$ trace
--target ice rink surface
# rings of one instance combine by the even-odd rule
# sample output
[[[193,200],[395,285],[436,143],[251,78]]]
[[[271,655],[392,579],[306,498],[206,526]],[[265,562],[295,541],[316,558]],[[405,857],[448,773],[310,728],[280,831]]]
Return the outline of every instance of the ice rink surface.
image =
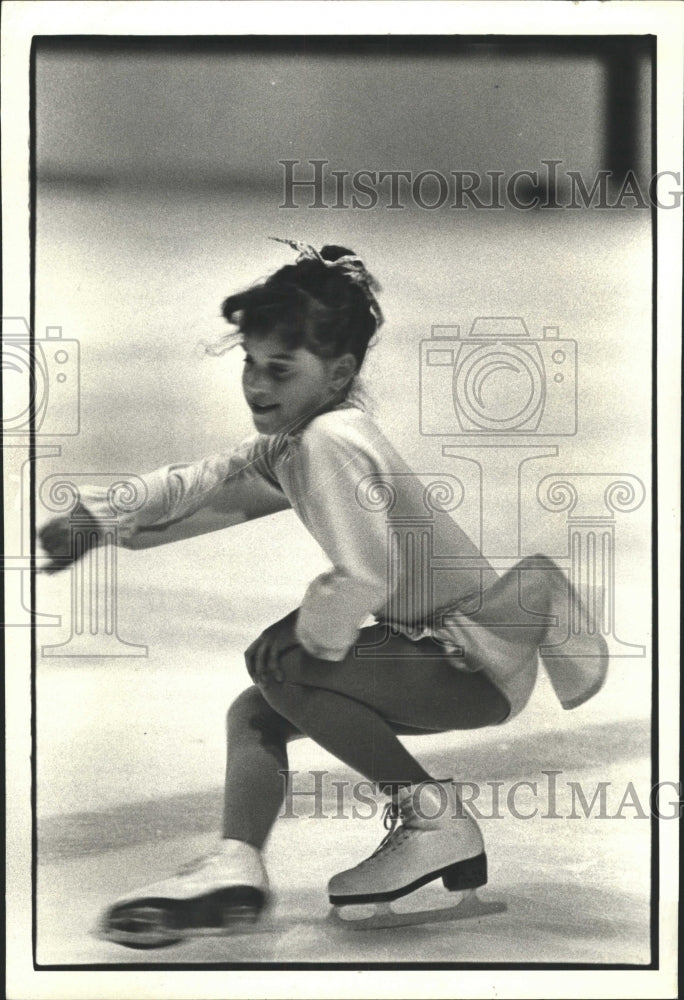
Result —
[[[276,897],[259,931],[220,939],[199,939],[157,952],[134,952],[99,940],[90,933],[100,910],[120,895],[169,874],[216,841],[220,815],[225,713],[231,699],[248,683],[240,652],[267,625],[297,605],[310,578],[326,564],[302,527],[288,513],[153,552],[121,553],[119,565],[119,628],[122,639],[148,645],[147,657],[93,661],[38,656],[36,675],[37,897],[37,959],[42,966],[149,963],[568,963],[647,964],[650,960],[650,822],[622,800],[630,781],[646,810],[650,777],[651,670],[648,657],[616,659],[602,694],[575,712],[563,713],[542,676],[526,713],[501,729],[406,740],[427,767],[485,787],[497,781],[504,797],[517,781],[538,784],[516,789],[517,810],[537,816],[482,819],[491,872],[481,899],[505,903],[505,912],[471,920],[445,920],[452,897],[442,889],[426,887],[411,904],[442,917],[410,927],[362,932],[329,923],[326,884],[329,876],[368,855],[384,834],[379,819],[311,819],[307,815],[278,822],[265,857]],[[387,326],[368,363],[368,380],[383,428],[419,472],[451,470],[438,438],[421,437],[418,427],[418,345],[436,323],[469,325],[478,315],[523,316],[536,338],[547,323],[579,343],[580,425],[575,438],[558,438],[559,457],[539,460],[534,476],[565,470],[635,474],[648,484],[650,464],[650,248],[646,212],[606,212],[432,214],[364,214],[282,213],[271,202],[204,195],[78,195],[53,190],[38,201],[38,326],[60,320],[67,335],[80,339],[82,356],[81,433],[64,447],[62,456],[41,461],[41,475],[67,471],[135,472],[228,447],[251,432],[239,393],[237,356],[214,363],[192,353],[197,340],[222,333],[217,311],[224,295],[285,261],[286,253],[265,243],[270,234],[348,244],[364,253],[385,287]],[[622,639],[648,647],[650,638],[649,509],[647,504],[618,522],[616,616]],[[563,555],[566,522],[537,522],[531,498],[522,504],[521,550]],[[39,645],[68,639],[69,582],[66,577],[40,580],[39,608],[63,616],[62,628],[39,630]],[[292,747],[291,765],[305,781],[310,769],[330,771],[325,781],[351,779],[332,758],[303,740]],[[607,782],[607,816],[572,817],[572,781],[591,799],[599,782]],[[558,771],[558,818],[546,818],[548,770]],[[465,507],[464,527],[476,530],[473,511]],[[535,478],[522,483],[533,498]]]
[[[415,913],[416,925],[386,929],[356,929],[331,923],[325,885],[332,874],[370,854],[384,834],[379,815],[368,819],[336,818],[337,801],[328,782],[350,778],[329,759],[302,746],[292,759],[301,791],[312,789],[313,781],[303,768],[324,769],[331,763],[321,817],[313,817],[310,800],[295,801],[296,818],[280,818],[265,856],[275,902],[256,930],[228,937],[195,939],[162,950],[136,951],[98,940],[90,933],[102,909],[121,894],[173,873],[179,865],[213,847],[220,814],[219,788],[92,813],[56,818],[44,824],[38,878],[38,959],[40,964],[199,963],[550,963],[649,964],[649,903],[650,823],[622,798],[629,781],[647,810],[649,779],[648,728],[642,720],[597,721],[587,719],[564,725],[543,682],[530,712],[555,711],[558,729],[531,726],[535,718],[511,724],[507,732],[414,739],[410,744],[434,773],[454,770],[459,778],[481,784],[482,814],[492,816],[492,782],[499,782],[503,804],[515,781],[536,782],[536,788],[522,787],[513,800],[520,817],[539,811],[532,819],[515,818],[504,807],[499,817],[481,820],[490,863],[489,885],[478,892],[483,902],[504,904],[505,912],[459,921],[452,896],[436,882],[394,905],[397,911]],[[604,819],[597,808],[586,818],[577,799],[573,805],[570,782],[577,783],[591,802],[598,780],[609,782]],[[541,771],[561,770],[554,809],[549,808],[547,777]],[[370,909],[355,907],[352,915],[365,916]]]

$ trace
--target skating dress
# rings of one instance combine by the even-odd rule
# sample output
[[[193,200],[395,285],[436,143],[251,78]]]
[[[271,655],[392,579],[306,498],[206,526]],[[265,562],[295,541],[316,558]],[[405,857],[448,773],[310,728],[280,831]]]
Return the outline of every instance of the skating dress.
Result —
[[[600,688],[605,671],[601,649],[595,646],[581,659],[544,655],[563,639],[552,634],[567,622],[568,582],[553,561],[540,556],[524,559],[501,578],[449,513],[449,488],[427,484],[407,466],[364,409],[350,402],[319,415],[296,434],[254,435],[229,452],[212,455],[194,463],[169,465],[140,477],[138,507],[118,516],[118,544],[137,549],[156,543],[154,535],[163,530],[166,541],[224,527],[291,507],[330,560],[331,568],[314,579],[305,591],[296,626],[297,639],[313,657],[340,662],[356,642],[362,625],[370,616],[414,640],[429,636],[440,642],[456,669],[482,670],[511,703],[509,719],[521,712],[535,685],[539,650],[557,694],[566,709],[582,703]],[[105,488],[83,488],[81,500],[94,516],[112,517]],[[448,569],[440,569],[434,556],[449,556]]]

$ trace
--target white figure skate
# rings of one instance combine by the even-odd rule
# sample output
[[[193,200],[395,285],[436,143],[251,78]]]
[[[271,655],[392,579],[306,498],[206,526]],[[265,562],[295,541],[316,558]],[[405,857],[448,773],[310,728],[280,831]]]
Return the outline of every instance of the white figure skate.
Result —
[[[483,903],[474,891],[487,883],[487,860],[482,836],[476,821],[466,812],[451,781],[429,783],[400,789],[395,802],[388,803],[383,818],[388,832],[375,852],[357,866],[333,876],[328,885],[329,898],[334,907],[330,914],[334,920],[355,928],[382,927],[455,919],[502,911],[507,907],[501,903]],[[455,908],[451,897],[446,907],[437,900],[437,906],[427,910],[409,911],[393,909],[391,903],[440,878],[447,891],[461,893]],[[359,914],[359,907],[370,903],[379,905],[370,915]]]
[[[187,864],[175,875],[121,898],[104,912],[96,930],[97,935],[113,942],[133,948],[155,948],[171,945],[187,937],[227,934],[246,927],[256,921],[268,898],[268,881],[259,850],[248,844],[235,840],[224,840],[217,852]]]

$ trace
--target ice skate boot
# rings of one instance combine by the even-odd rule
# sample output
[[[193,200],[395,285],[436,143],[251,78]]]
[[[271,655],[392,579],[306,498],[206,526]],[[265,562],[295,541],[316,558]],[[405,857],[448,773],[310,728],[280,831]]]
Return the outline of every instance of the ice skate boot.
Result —
[[[497,903],[494,910],[478,901],[473,890],[487,883],[487,862],[482,835],[476,822],[465,810],[452,781],[406,786],[398,791],[396,801],[387,804],[383,821],[388,832],[375,852],[357,866],[333,876],[328,885],[329,900],[334,906],[333,917],[347,924],[347,919],[338,908],[373,903],[382,905],[369,917],[351,921],[357,926],[391,926],[401,923],[423,922],[410,915],[405,919],[390,907],[390,903],[415,891],[430,882],[440,879],[448,892],[460,892],[459,909],[464,906],[462,916],[501,911],[503,907]]]
[[[268,898],[268,881],[259,850],[239,840],[223,840],[217,852],[187,864],[174,875],[121,898],[104,912],[97,927],[98,936],[119,944],[135,948],[153,948],[171,945],[187,937],[227,934],[256,921]]]

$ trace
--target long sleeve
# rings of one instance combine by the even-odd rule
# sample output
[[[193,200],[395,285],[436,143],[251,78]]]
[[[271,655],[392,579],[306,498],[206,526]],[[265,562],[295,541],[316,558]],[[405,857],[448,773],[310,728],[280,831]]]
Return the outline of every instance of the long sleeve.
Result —
[[[134,548],[163,543],[218,529],[288,508],[289,504],[272,473],[268,439],[258,435],[246,441],[230,453],[209,456],[194,463],[169,465],[132,479],[132,485],[141,500],[133,503],[128,511],[117,510],[118,539],[123,546]],[[111,519],[113,514],[107,487],[89,486],[81,488],[81,502],[97,520]],[[164,530],[173,525],[174,530]]]
[[[297,458],[300,469],[296,507],[297,512],[333,564],[332,570],[317,577],[308,587],[299,613],[296,631],[298,640],[312,655],[329,660],[342,660],[355,641],[363,620],[388,602],[386,522],[383,516],[362,506],[357,496],[357,488],[367,475],[379,472],[378,458],[364,436],[347,427],[342,432],[334,422],[323,417],[311,424],[302,437]]]

